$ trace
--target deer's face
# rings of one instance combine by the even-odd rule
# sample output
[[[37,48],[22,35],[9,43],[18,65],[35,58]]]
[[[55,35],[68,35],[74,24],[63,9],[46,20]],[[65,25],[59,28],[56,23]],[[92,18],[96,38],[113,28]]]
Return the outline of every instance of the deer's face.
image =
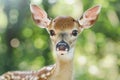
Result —
[[[75,44],[77,38],[82,29],[79,24],[80,23],[71,17],[67,16],[68,17],[64,16],[59,16],[61,17],[57,17],[51,21],[47,29],[49,34],[50,34],[50,37],[52,42],[54,46],[55,47],[53,47],[56,52],[59,55],[63,56],[69,53],[70,55],[70,52],[73,53],[73,51]]]
[[[76,40],[80,32],[84,29],[88,28],[94,24],[99,14],[101,7],[102,6],[98,5],[85,11],[80,19],[76,20],[73,18],[68,16],[64,17],[66,16],[61,16],[54,18],[56,19],[51,20],[47,18],[47,13],[43,10],[37,6],[35,5],[30,5],[30,9],[32,14],[33,20],[34,20],[36,24],[42,28],[46,28],[49,34],[50,34],[51,42],[52,40],[54,50],[58,57],[56,58],[60,58],[62,60],[71,60],[73,57],[73,53],[75,45]]]

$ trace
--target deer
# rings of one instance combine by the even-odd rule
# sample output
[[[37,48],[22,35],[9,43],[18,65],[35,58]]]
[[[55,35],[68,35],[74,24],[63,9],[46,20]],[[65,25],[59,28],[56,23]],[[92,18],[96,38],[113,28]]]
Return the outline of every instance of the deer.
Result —
[[[12,71],[5,73],[4,74],[0,76],[0,80],[74,80],[73,74],[73,70],[74,64],[73,65],[74,55],[74,51],[77,39],[80,33],[85,29],[87,29],[91,27],[96,21],[98,17],[101,10],[101,5],[97,5],[93,7],[92,7],[85,11],[79,19],[75,19],[69,16],[59,16],[53,19],[49,19],[47,13],[41,8],[37,5],[33,4],[30,4],[30,9],[32,16],[34,22],[41,28],[45,28],[49,34],[53,46],[53,50],[55,54],[56,59],[55,60],[55,64],[48,66],[46,66],[40,69],[41,70],[33,71]]]

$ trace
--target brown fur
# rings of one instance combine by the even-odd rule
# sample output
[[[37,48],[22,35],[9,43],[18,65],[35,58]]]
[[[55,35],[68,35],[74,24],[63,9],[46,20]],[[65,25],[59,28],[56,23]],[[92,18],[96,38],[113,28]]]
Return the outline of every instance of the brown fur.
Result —
[[[75,21],[72,17],[68,17],[67,15],[67,17],[59,16],[60,17],[56,17],[52,22],[52,26],[53,25],[55,30],[63,30],[64,28],[64,30],[68,29],[72,29],[74,27],[74,23]],[[51,27],[51,26],[50,25],[50,27]]]

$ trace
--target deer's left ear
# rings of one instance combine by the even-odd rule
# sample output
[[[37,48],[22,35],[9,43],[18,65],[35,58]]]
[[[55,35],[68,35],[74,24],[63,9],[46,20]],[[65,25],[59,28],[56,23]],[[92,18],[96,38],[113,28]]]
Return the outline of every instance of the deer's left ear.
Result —
[[[78,20],[80,25],[81,25],[82,28],[88,28],[92,26],[95,22],[96,21],[101,9],[101,7],[102,6],[99,5],[95,6],[89,9],[83,13],[82,17]]]
[[[48,24],[49,26],[50,21],[47,16],[48,16],[46,12],[36,5],[32,4],[30,4],[30,10],[32,14],[32,17],[34,21],[39,27],[43,28],[47,28]]]

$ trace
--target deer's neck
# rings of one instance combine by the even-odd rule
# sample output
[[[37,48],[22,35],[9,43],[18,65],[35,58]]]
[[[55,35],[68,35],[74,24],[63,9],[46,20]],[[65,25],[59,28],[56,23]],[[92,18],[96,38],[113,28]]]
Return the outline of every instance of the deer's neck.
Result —
[[[72,80],[73,70],[73,61],[64,62],[60,61],[57,61],[56,64],[56,68],[55,73],[56,71],[56,76],[60,77],[58,78],[60,79],[61,77],[61,80]]]
[[[58,80],[72,80],[73,78],[73,59],[65,61],[62,61],[58,59],[56,59],[56,64],[54,72],[54,78],[51,79]]]

